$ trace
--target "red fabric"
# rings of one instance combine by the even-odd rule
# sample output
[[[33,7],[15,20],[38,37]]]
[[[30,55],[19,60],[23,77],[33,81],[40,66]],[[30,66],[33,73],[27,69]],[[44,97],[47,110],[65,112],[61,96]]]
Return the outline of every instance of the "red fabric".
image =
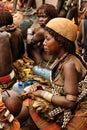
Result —
[[[29,106],[30,105],[29,109],[30,107],[30,111],[29,111],[32,118],[34,122],[40,130],[61,130],[60,126],[59,126],[55,123],[54,122],[50,123],[44,120],[36,113],[35,109],[31,109],[33,108],[31,102],[33,100],[29,99],[27,99],[22,103],[26,106]]]
[[[5,84],[9,82],[10,80],[10,76],[8,75],[6,76],[0,77],[0,82],[3,84]]]
[[[59,126],[55,123],[54,122],[50,123],[44,120],[35,112],[34,111],[32,115],[30,112],[30,114],[33,120],[40,130],[61,130],[60,126]]]
[[[71,121],[67,126],[67,130],[87,130],[87,111],[86,114],[80,111],[80,110],[78,111],[77,111],[74,117]]]

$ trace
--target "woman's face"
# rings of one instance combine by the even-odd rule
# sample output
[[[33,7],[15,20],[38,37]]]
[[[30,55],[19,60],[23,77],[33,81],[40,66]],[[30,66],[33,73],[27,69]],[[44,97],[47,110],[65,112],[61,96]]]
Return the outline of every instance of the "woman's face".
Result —
[[[58,55],[58,53],[59,53],[61,48],[61,44],[58,43],[58,41],[56,41],[52,35],[50,35],[46,30],[45,32],[45,39],[43,43],[44,47],[44,51],[47,52],[52,55]]]
[[[40,26],[44,27],[50,19],[50,17],[46,15],[46,12],[45,14],[44,9],[41,9],[39,10],[37,16],[38,14],[38,22],[40,25]]]

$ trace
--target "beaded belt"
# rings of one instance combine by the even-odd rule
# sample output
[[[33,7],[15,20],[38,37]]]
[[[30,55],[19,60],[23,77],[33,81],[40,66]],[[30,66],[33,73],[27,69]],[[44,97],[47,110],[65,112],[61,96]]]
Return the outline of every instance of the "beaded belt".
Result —
[[[12,70],[10,74],[5,76],[0,77],[0,80],[1,84],[6,84],[7,83],[14,78],[15,74],[14,70]]]

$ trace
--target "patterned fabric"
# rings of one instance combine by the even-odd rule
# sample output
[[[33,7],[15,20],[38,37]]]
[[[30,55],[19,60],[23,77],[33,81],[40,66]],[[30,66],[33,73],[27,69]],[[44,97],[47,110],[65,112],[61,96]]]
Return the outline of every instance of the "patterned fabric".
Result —
[[[72,118],[73,117],[72,112],[72,111],[75,112],[75,110],[67,109],[60,107],[56,107],[55,104],[52,108],[52,104],[48,103],[46,100],[39,98],[39,101],[38,98],[35,98],[35,101],[33,106],[39,114],[41,114],[42,117],[45,118],[52,120],[55,120],[58,124],[60,123],[62,128],[65,128],[68,123]],[[70,60],[68,59],[73,59],[75,62],[74,61],[76,69],[78,72],[79,73],[83,76],[80,76],[84,78],[86,74],[86,68],[84,67],[83,66],[79,60],[73,56],[72,55],[68,55],[66,58],[66,56],[62,59],[58,65],[57,72],[56,70],[57,75],[56,73],[56,79],[55,77],[51,86],[51,90],[49,87],[49,92],[50,90],[52,94],[55,95],[65,95],[64,90],[64,78],[63,71],[64,67],[63,67],[66,62]],[[78,90],[77,105],[80,103],[84,96],[85,97],[87,93],[87,81],[84,80],[82,81],[78,84]],[[81,80],[80,78],[79,80]]]
[[[81,111],[77,111],[74,117],[71,122],[67,125],[67,130],[87,130],[87,110],[86,113],[82,113]]]
[[[63,67],[64,63],[66,63],[69,59],[73,59],[75,61],[75,65],[76,69],[83,79],[85,77],[86,73],[87,70],[83,66],[80,61],[76,60],[78,59],[76,58],[71,55],[68,56],[70,57],[64,58],[67,60],[61,59],[63,60],[59,63],[58,64],[58,70],[57,68],[58,73],[56,73],[60,76],[55,76],[58,78],[55,78],[54,83],[53,81],[54,86],[52,86],[52,93],[55,93],[56,91],[55,89],[57,88],[57,92],[58,91],[56,94],[58,94],[59,91],[60,96],[61,94],[64,95],[63,87],[62,86],[65,86],[62,84],[64,84],[63,79],[64,79],[63,75],[62,71],[63,73]],[[25,105],[29,106],[29,112],[34,122],[40,130],[47,130],[49,127],[49,130],[61,130],[61,126],[59,126],[59,123],[57,124],[52,121],[53,120],[48,121],[46,117],[46,119],[41,116],[42,114],[41,112],[39,117],[39,114],[35,111],[37,110],[32,107],[33,103],[34,102],[30,102],[30,99],[28,103],[28,100],[27,101],[28,104]],[[74,129],[72,130],[76,130],[77,128],[79,129],[78,130],[81,130],[83,127],[83,130],[86,128],[86,122],[87,124],[86,120],[87,121],[84,114],[83,116],[84,116],[84,118],[81,116],[77,115],[77,112],[79,111],[75,110],[76,114],[75,112],[73,116],[72,114],[72,118],[73,118],[70,122],[66,127],[68,130]],[[86,95],[87,91],[83,91],[85,90],[84,84],[85,82],[82,81],[81,84],[78,84],[82,86],[83,83],[83,85],[82,89],[79,90],[81,91],[79,91],[81,94],[79,94],[77,102],[78,102]],[[79,128],[78,127],[77,125],[74,124],[77,124],[77,118],[79,123],[81,122],[82,125],[79,126]],[[86,110],[83,113],[81,111],[80,109],[80,112],[82,114],[83,114],[85,113],[87,109],[84,109]],[[67,115],[67,113],[66,115],[67,110],[65,113],[66,114],[65,119]],[[61,87],[60,87],[58,87],[59,85],[61,86]],[[63,88],[61,90],[61,88],[62,87]],[[45,103],[43,102],[42,102],[43,104]],[[59,114],[58,117],[59,119]],[[62,118],[63,120],[63,115]],[[81,79],[80,80],[81,82]],[[56,84],[56,87],[55,86]],[[82,90],[82,93],[81,92]]]
[[[9,81],[9,82],[4,84],[0,84],[0,88],[3,89],[11,89],[11,88],[16,81],[16,77],[14,77],[14,78]]]
[[[11,73],[5,76],[0,77],[0,82],[3,84],[7,83],[12,79],[15,77],[15,73],[13,69],[11,72]]]
[[[29,111],[31,116],[33,120],[40,130],[49,130],[47,129],[52,130],[60,130],[60,125],[59,127],[56,123],[52,122],[52,124],[50,121],[50,123],[40,117],[36,112],[36,111],[32,106],[33,102],[31,102],[31,104],[29,108]]]
[[[48,122],[39,116],[36,112],[36,111],[32,106],[33,102],[30,102],[32,101],[28,99],[26,100],[25,100],[24,104],[31,106],[28,108],[30,108],[29,111],[31,116],[33,120],[40,130],[49,130],[47,129],[52,130],[61,130],[61,127],[57,124],[54,122]],[[76,112],[73,118],[68,124],[66,127],[67,130],[87,130],[87,110],[84,112],[83,112],[80,110],[76,111]]]

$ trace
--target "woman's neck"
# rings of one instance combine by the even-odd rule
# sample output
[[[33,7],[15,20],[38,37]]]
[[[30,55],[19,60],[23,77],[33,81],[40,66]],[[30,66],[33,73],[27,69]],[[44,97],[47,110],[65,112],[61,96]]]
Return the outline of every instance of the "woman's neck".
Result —
[[[57,55],[56,57],[59,59],[66,53],[65,50],[61,50]]]

